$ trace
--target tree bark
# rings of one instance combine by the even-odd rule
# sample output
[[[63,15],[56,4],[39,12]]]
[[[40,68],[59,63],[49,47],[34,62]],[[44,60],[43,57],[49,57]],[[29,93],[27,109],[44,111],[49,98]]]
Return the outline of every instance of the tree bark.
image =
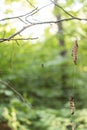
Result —
[[[61,22],[57,23],[57,29],[58,31],[57,32],[59,36],[58,39],[58,44],[61,46],[59,47],[63,49],[60,50],[60,56],[64,58],[66,57],[67,53],[67,51],[65,47],[64,35],[63,32],[63,24],[64,23]],[[65,70],[67,69],[65,69],[67,65],[66,63],[64,64],[65,63],[61,64],[61,68],[60,66],[61,72],[61,86],[63,93],[61,98],[65,99],[67,97],[65,97],[68,92],[67,91],[67,84],[66,83],[68,82],[66,82],[68,78],[68,77]],[[56,14],[56,19],[59,20],[61,19],[61,15],[59,11],[57,15]],[[55,2],[55,4],[59,3],[58,2],[58,0],[54,0]],[[56,5],[55,5],[54,8],[57,8],[55,7]]]

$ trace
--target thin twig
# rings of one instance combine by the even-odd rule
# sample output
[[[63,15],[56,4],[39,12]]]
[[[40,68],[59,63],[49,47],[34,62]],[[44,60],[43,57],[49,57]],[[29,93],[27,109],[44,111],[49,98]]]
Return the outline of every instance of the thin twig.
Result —
[[[34,8],[36,7],[28,0],[26,0],[29,4],[30,5]]]
[[[33,12],[32,15],[36,14],[37,13],[43,9],[47,7],[53,3],[50,3],[46,5],[39,8],[37,8],[36,12]],[[30,22],[28,20],[29,15],[28,14],[25,18],[25,22],[26,20],[29,24]]]
[[[63,10],[63,12],[64,12],[71,17],[74,18],[74,16],[66,11],[64,8],[59,5],[54,1],[50,0],[55,6]]]
[[[26,22],[24,22],[27,21],[29,23],[32,23],[27,20],[28,18],[28,17],[32,16],[41,10],[47,7],[53,3],[50,3],[46,5],[39,8],[37,7],[30,12],[20,15],[11,17],[7,17],[7,18],[0,19],[0,21],[4,21],[9,20],[18,19],[24,23],[27,24]],[[26,17],[24,19],[26,20],[24,21],[23,19],[21,18]]]
[[[10,89],[16,94],[18,95],[23,102],[26,102],[22,95],[12,87],[6,82],[1,80],[0,79],[0,83],[6,86]]]
[[[25,13],[25,14],[12,17],[9,17],[1,19],[0,21],[4,21],[14,19],[18,19],[24,17],[28,15],[29,16],[31,16],[36,13],[38,8],[33,9],[31,12]]]
[[[1,38],[0,41],[1,42],[12,40],[25,40],[23,41],[30,40],[35,40],[39,38],[37,37],[33,37],[35,38],[10,38],[12,39],[6,38]]]
[[[50,0],[51,2],[55,4],[55,6],[56,6],[61,9],[69,16],[73,19],[70,20],[78,19],[76,20],[82,20],[87,21],[87,19],[86,18],[82,18],[76,17],[71,14],[62,7],[54,2],[55,1]]]

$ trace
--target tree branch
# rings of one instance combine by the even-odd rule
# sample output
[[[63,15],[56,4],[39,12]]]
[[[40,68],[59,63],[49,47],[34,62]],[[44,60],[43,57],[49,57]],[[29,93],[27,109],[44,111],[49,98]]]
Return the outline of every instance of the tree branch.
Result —
[[[1,38],[0,41],[1,42],[13,40],[17,40],[18,39],[13,39],[14,37],[18,35],[22,32],[28,28],[32,26],[44,24],[55,24],[59,22],[61,22],[73,20],[79,20],[79,21],[83,20],[87,21],[87,19],[82,18],[72,17],[73,18],[68,18],[62,19],[55,21],[49,21],[39,22],[31,23],[31,26],[30,24],[24,27],[20,30],[7,38]],[[35,38],[30,38],[30,40],[35,39],[37,39],[37,37]],[[24,39],[24,38],[23,37],[23,39]]]
[[[62,12],[64,12],[73,19],[69,19],[71,20],[75,20],[74,19],[78,20],[82,20],[87,21],[87,19],[83,18],[81,18],[74,16],[68,12],[62,7],[60,5],[56,4],[57,3],[52,0],[50,0],[53,4],[62,10],[64,11]],[[66,21],[66,20],[65,19],[65,21]]]
[[[22,32],[30,27],[37,25],[48,24],[55,24],[61,22],[73,20],[77,20],[82,21],[82,20],[87,21],[87,19],[83,18],[76,17],[66,11],[64,8],[57,4],[52,0],[49,0],[52,2],[48,4],[38,9],[39,8],[34,8],[32,11],[25,14],[13,17],[4,18],[0,20],[1,21],[3,21],[13,19],[18,19],[28,25],[25,26],[21,29],[15,33],[6,38],[0,38],[0,42],[10,41],[11,40],[16,40],[14,41],[19,40],[32,40],[37,39],[37,37],[33,38],[13,38],[18,35]],[[62,10],[69,16],[71,16],[69,18],[65,18],[54,21],[42,21],[36,22],[38,21],[32,22],[28,21],[28,17],[33,15],[40,11],[42,9],[52,4],[56,4],[54,5],[56,6]],[[24,17],[25,19],[25,21],[21,19]],[[28,0],[27,2],[29,2]]]

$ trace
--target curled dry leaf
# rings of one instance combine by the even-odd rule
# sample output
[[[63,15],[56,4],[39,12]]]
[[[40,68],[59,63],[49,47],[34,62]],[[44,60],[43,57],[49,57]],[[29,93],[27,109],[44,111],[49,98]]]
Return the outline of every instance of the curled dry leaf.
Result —
[[[69,100],[70,102],[71,115],[73,115],[75,112],[75,108],[74,97],[71,96]]]
[[[77,60],[78,48],[78,43],[76,39],[72,49],[72,53],[73,61],[75,65],[77,64]]]

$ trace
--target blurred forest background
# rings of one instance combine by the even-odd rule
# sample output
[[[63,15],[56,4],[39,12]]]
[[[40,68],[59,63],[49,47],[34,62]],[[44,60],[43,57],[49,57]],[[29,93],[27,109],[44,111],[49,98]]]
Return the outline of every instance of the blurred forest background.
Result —
[[[69,98],[72,94],[75,98],[75,102],[76,110],[73,119],[76,125],[76,130],[87,130],[87,67],[87,6],[87,0],[62,0],[56,1],[46,0],[43,2],[36,0],[2,0],[0,3],[0,58],[0,130],[70,130],[72,121],[70,111]],[[71,55],[72,51],[72,47],[76,38],[78,39],[78,43],[79,47],[77,65],[74,65],[73,60]],[[15,93],[10,89],[9,89],[7,84],[8,84],[21,94],[26,102],[21,101],[20,96]],[[9,39],[8,38],[13,35],[19,30],[24,27],[28,26],[28,24],[33,27],[28,28]],[[69,19],[62,22],[52,22],[62,19]],[[28,15],[24,15],[25,13],[32,11]],[[29,37],[34,38],[39,37],[35,39],[29,39]],[[25,16],[15,17],[16,16],[20,16],[20,14]],[[49,21],[46,25],[45,21]],[[73,20],[69,20],[70,17]],[[33,24],[37,24],[34,27]],[[68,15],[71,14],[72,16]]]

